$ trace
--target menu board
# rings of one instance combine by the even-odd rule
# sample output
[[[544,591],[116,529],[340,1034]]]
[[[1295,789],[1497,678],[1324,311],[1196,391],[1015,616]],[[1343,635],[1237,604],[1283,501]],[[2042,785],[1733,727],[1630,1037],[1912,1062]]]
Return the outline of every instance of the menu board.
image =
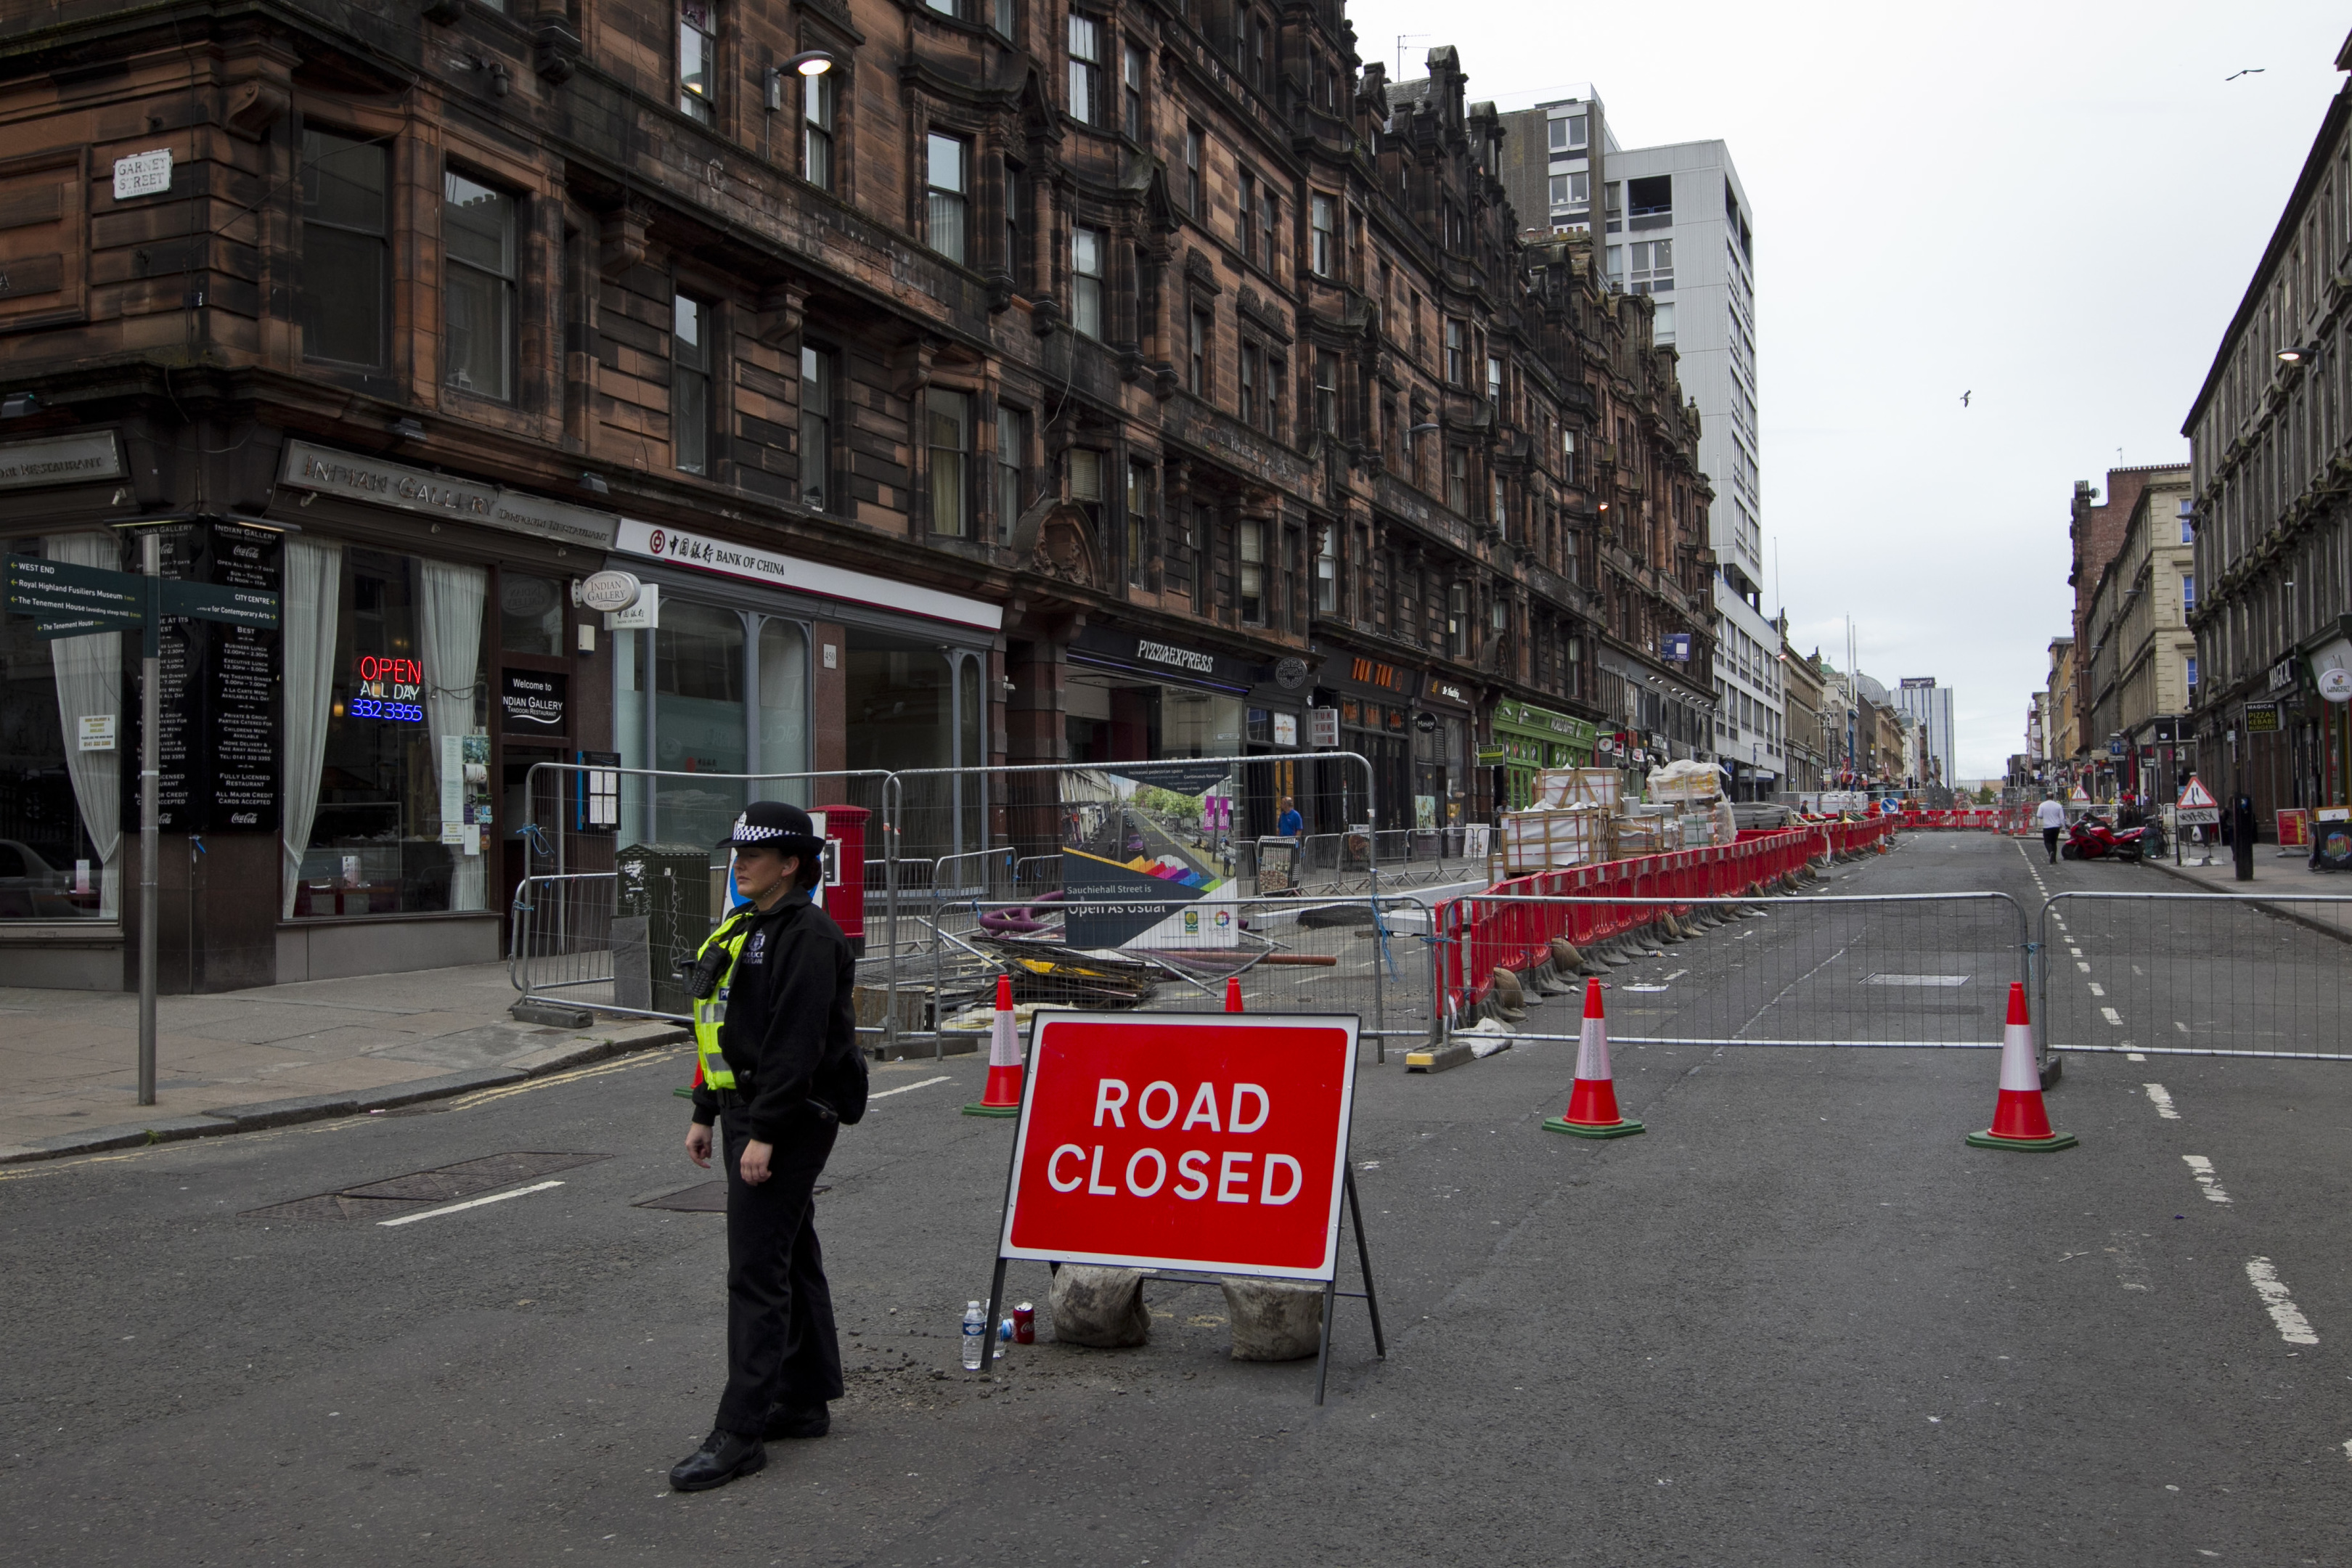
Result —
[[[160,625],[158,826],[178,833],[274,832],[278,831],[282,631],[169,616]],[[282,537],[276,531],[222,521],[160,529],[163,574],[168,579],[283,594]],[[142,709],[137,687],[136,638],[127,637],[121,820],[126,832],[139,827],[139,763]],[[123,570],[138,571],[138,541],[126,538]]]

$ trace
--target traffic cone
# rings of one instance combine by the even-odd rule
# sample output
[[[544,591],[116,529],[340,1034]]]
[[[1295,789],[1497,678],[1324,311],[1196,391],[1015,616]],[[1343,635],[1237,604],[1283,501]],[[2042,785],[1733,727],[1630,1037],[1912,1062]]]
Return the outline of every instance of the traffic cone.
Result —
[[[675,1097],[691,1099],[695,1091],[702,1086],[703,1080],[700,1057],[698,1051],[695,1057],[693,1071],[689,1085],[674,1089],[673,1092]]]
[[[1584,1138],[1607,1139],[1644,1132],[1643,1123],[1622,1118],[1614,1095],[1603,1004],[1598,978],[1588,979],[1580,1046],[1570,1101],[1564,1116],[1545,1121],[1545,1129]]]
[[[2023,1151],[2053,1151],[2075,1146],[2078,1141],[2072,1134],[2053,1132],[2046,1114],[2022,983],[2011,982],[1996,1113],[1990,1130],[1968,1134],[1966,1143],[1974,1147]]]
[[[999,974],[990,1046],[989,1067],[982,1101],[963,1106],[965,1115],[1003,1118],[1018,1115],[1024,1081],[1024,1068],[1009,974]]]
[[[1238,975],[1228,976],[1224,1005],[1224,1011],[1229,1014],[1242,1014],[1244,1010]]]

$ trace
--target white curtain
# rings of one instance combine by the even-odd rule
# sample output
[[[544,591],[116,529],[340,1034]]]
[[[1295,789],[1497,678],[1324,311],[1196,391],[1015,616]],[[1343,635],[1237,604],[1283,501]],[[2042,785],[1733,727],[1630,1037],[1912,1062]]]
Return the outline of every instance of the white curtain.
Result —
[[[79,721],[82,716],[115,715],[118,748],[130,744],[130,735],[121,718],[122,704],[121,634],[111,631],[51,641],[51,650],[66,760],[82,820],[100,861],[100,914],[119,919],[121,907],[121,751],[84,752],[79,748]],[[112,533],[78,533],[46,538],[43,552],[52,561],[110,569],[120,569],[120,543]]]
[[[284,547],[282,612],[283,726],[281,786],[282,849],[284,861],[282,918],[292,918],[299,888],[300,868],[315,822],[335,673],[341,556],[341,545],[288,538]]]
[[[426,561],[422,563],[421,633],[425,663],[432,766],[439,773],[446,737],[470,735],[475,726],[475,705],[488,579],[483,568]],[[450,908],[453,911],[486,910],[486,855],[467,855],[454,846]]]

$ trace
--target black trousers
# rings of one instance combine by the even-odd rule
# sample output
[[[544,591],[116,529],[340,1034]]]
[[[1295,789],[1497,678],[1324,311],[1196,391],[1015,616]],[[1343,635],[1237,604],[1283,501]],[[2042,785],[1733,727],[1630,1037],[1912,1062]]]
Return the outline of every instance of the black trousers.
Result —
[[[721,1148],[729,1190],[729,1377],[714,1424],[720,1429],[749,1434],[761,1433],[773,1413],[805,1409],[842,1396],[843,1384],[835,1326],[814,1219],[814,1188],[838,1131],[835,1121],[805,1108],[794,1116],[791,1138],[773,1146],[769,1180],[756,1186],[744,1183],[739,1167],[749,1137],[740,1108],[721,1110]]]
[[[2054,827],[2044,827],[2042,831],[2045,848],[2051,862],[2054,863],[2058,856],[2058,849],[2061,829]]]

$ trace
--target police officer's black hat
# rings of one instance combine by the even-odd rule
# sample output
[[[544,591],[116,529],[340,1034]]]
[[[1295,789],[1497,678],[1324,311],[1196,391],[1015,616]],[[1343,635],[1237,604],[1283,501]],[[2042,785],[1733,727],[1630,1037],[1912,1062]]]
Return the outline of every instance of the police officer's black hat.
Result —
[[[806,858],[821,854],[824,846],[807,812],[796,805],[777,801],[757,801],[749,804],[736,822],[726,843],[734,847],[767,847],[775,848],[783,854]]]

